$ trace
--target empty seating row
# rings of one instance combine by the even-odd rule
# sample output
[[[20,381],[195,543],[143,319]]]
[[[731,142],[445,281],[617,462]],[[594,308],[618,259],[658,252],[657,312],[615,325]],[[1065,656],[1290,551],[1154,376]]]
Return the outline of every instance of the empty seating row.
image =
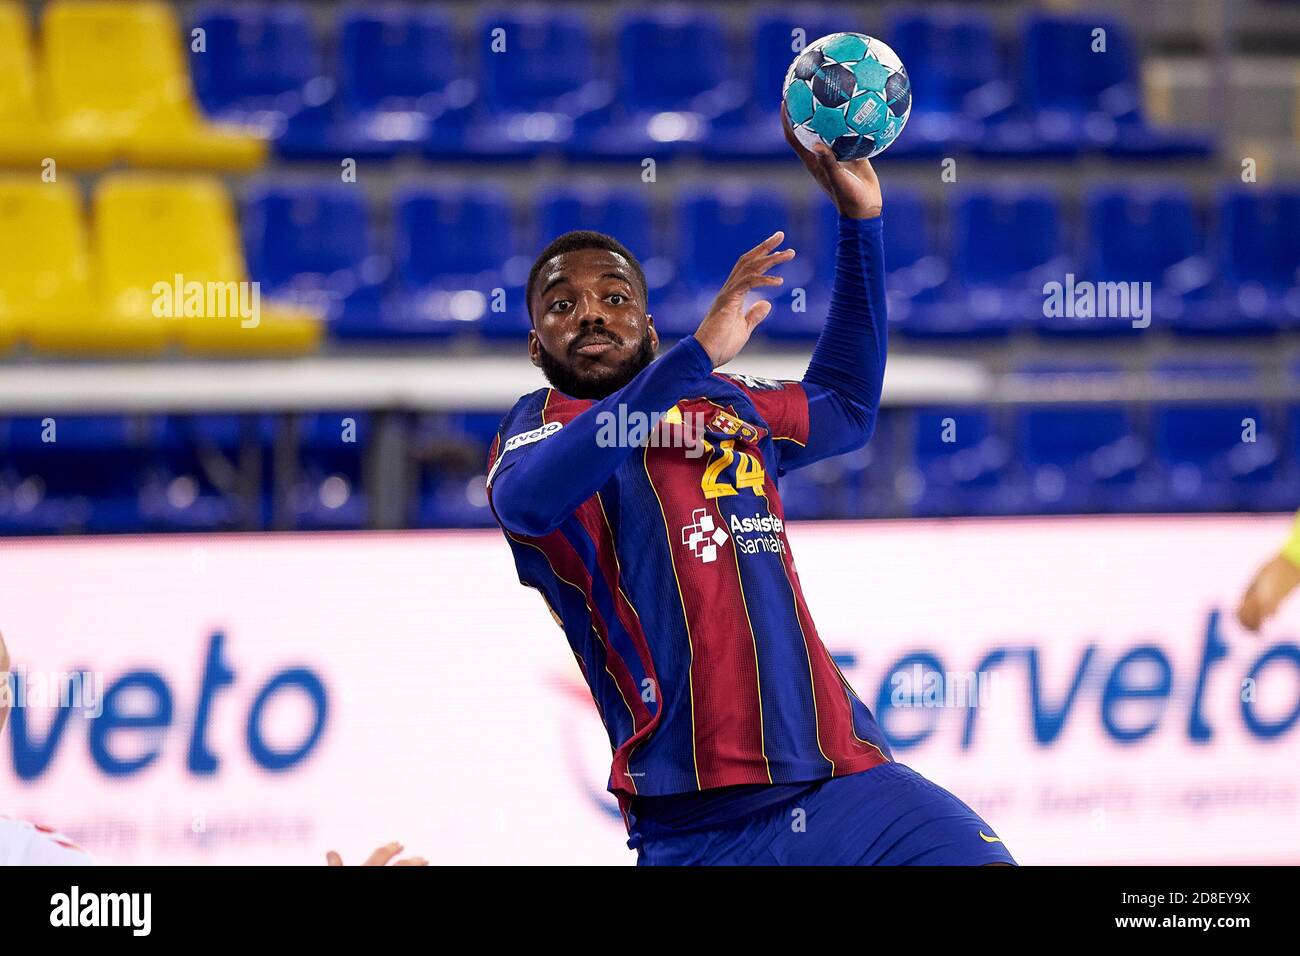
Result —
[[[148,1],[117,3],[100,0],[57,0],[46,7],[41,21],[40,44],[34,42],[24,6],[12,0],[0,0],[0,165],[34,167],[54,161],[54,168],[95,169],[117,162],[154,167],[245,170],[262,165],[268,152],[265,136],[253,130],[208,121],[194,97],[179,24],[169,3]]]
[[[760,15],[743,32],[730,31],[719,12],[675,6],[620,16],[607,29],[584,11],[527,6],[486,12],[464,33],[451,11],[416,3],[346,8],[327,37],[318,37],[313,12],[298,3],[268,3],[200,8],[185,32],[168,4],[156,0],[54,0],[44,9],[37,32],[15,0],[0,1],[0,164],[29,165],[51,157],[75,167],[97,168],[117,160],[143,165],[243,170],[262,162],[269,138],[283,157],[385,157],[414,152],[437,158],[467,155],[506,158],[557,152],[573,157],[611,160],[696,153],[723,160],[786,155],[776,107],[785,70],[802,43],[846,28],[885,35],[911,70],[915,105],[911,129],[894,145],[892,155],[939,156],[967,150],[994,156],[1066,156],[1093,149],[1123,156],[1205,155],[1211,144],[1204,134],[1153,129],[1144,118],[1139,57],[1126,25],[1110,17],[1033,14],[1021,23],[1013,56],[988,15],[978,11],[918,11],[881,23],[848,8],[810,7]]]
[[[1068,403],[885,409],[873,440],[863,449],[787,474],[781,481],[786,511],[791,518],[1291,510],[1300,495],[1300,404],[1190,397],[1146,405]],[[16,418],[0,419],[0,533],[25,534],[91,531],[208,530],[270,527],[273,448],[278,440],[296,447],[294,477],[287,496],[287,524],[304,529],[366,527],[370,507],[366,463],[372,420],[364,413],[339,411],[308,414],[290,431],[270,415]],[[493,524],[483,487],[483,464],[501,415],[495,412],[414,415],[408,423],[410,464],[416,479],[407,511],[409,525],[420,527],[479,527]],[[1249,366],[1230,364],[1169,364],[1153,369],[1153,382],[1247,386],[1258,382],[1258,373]],[[1039,366],[1024,368],[1021,375],[1104,379],[1118,372],[1106,366]],[[1290,380],[1300,389],[1300,366]]]
[[[522,205],[501,187],[407,184],[376,209],[358,184],[270,178],[250,183],[242,203],[242,246],[231,199],[215,179],[131,174],[105,176],[96,190],[85,229],[78,191],[69,185],[0,178],[0,346],[23,339],[36,351],[156,352],[174,340],[195,351],[297,351],[309,349],[326,333],[337,340],[520,336],[530,327],[523,286],[534,250],[566,229],[595,228],[615,235],[642,259],[650,286],[651,307],[662,334],[689,334],[741,252],[778,228],[802,254],[788,266],[763,335],[814,338],[827,309],[833,265],[834,209],[819,199],[809,203],[727,182],[683,189],[666,203],[649,187],[615,189],[579,182],[545,188]],[[912,338],[986,338],[1025,328],[1047,336],[1136,335],[1150,328],[1194,335],[1253,334],[1300,328],[1300,189],[1246,185],[1224,188],[1204,214],[1183,186],[1152,184],[1145,186],[1100,186],[1087,193],[1077,217],[1052,192],[1031,187],[962,189],[941,209],[905,186],[890,188],[886,208],[886,261],[891,323]],[[255,281],[263,319],[253,329],[237,317],[159,316],[156,286],[173,299],[177,277],[198,283]]]
[[[44,184],[29,177],[0,177],[0,349],[21,340],[38,352],[119,355],[162,352],[172,347],[203,354],[250,354],[312,351],[317,347],[326,329],[320,315],[307,306],[261,299],[261,290],[248,279],[234,206],[225,187],[215,179],[119,173],[104,177],[95,192],[89,229],[84,218],[80,191],[63,180]]]
[[[730,31],[719,12],[676,5],[621,15],[606,30],[580,10],[527,7],[491,10],[463,34],[449,12],[417,6],[353,7],[341,15],[327,54],[302,7],[280,5],[209,9],[195,20],[211,42],[190,56],[200,99],[214,117],[266,123],[283,155],[388,155],[413,150],[435,157],[462,154],[508,157],[555,151],[582,158],[625,159],[693,152],[724,160],[786,155],[776,107],[788,65],[802,45],[828,33],[851,30],[883,35],[909,67],[914,89],[914,127],[893,146],[894,155],[950,155],[956,150],[1008,156],[1069,156],[1086,149],[1122,156],[1205,155],[1211,143],[1203,133],[1152,129],[1144,117],[1139,55],[1126,25],[1110,16],[1035,14],[1021,24],[1012,55],[989,16],[979,11],[923,10],[884,21],[846,7],[813,6],[760,14],[739,31]]]

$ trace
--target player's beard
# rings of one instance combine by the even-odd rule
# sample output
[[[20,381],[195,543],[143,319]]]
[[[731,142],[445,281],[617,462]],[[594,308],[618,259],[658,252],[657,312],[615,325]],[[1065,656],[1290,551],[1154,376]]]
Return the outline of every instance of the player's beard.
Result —
[[[626,361],[615,367],[596,366],[585,372],[578,372],[573,365],[551,355],[544,347],[540,349],[541,367],[549,383],[557,390],[573,398],[596,400],[603,398],[624,387],[642,370],[650,364],[654,357],[654,350],[648,331],[636,350]]]

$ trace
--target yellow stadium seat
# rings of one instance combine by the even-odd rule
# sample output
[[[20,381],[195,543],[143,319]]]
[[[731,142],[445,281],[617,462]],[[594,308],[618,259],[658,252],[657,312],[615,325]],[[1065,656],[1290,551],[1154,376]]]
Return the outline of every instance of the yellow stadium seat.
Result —
[[[15,3],[0,3],[0,161],[6,165],[18,165],[41,161],[39,122],[36,101],[35,66],[31,51],[29,29],[25,12]]]
[[[324,324],[319,316],[306,310],[260,301],[260,293],[248,281],[231,200],[224,186],[214,178],[203,176],[153,176],[137,173],[120,173],[105,177],[94,196],[94,230],[105,306],[120,318],[152,316],[167,323],[182,346],[196,353],[238,355],[313,351],[319,344]]]
[[[95,301],[92,272],[81,213],[80,197],[75,187],[61,183],[44,183],[34,176],[0,177],[0,335],[21,336],[39,351],[66,353],[153,353],[164,347],[166,326],[156,321],[136,322],[105,314]]]
[[[108,163],[110,151],[106,143],[89,142],[79,146],[65,140],[43,114],[39,105],[37,72],[29,22],[25,11],[18,3],[0,0],[0,165],[15,167],[30,166],[36,169],[47,157],[58,161],[67,157],[69,166],[97,167]]]
[[[109,148],[114,156],[138,165],[247,171],[263,163],[267,150],[265,139],[246,130],[207,122],[194,99],[180,28],[169,5],[149,0],[54,0],[45,10],[42,27],[44,94],[50,120],[73,165],[87,165],[95,149]]]

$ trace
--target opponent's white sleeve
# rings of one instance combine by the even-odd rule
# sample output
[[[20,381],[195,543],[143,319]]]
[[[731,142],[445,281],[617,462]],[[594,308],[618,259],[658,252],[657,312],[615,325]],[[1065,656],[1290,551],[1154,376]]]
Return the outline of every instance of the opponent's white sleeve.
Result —
[[[0,866],[78,866],[95,865],[92,857],[61,834],[46,827],[40,827],[27,822],[0,818]]]

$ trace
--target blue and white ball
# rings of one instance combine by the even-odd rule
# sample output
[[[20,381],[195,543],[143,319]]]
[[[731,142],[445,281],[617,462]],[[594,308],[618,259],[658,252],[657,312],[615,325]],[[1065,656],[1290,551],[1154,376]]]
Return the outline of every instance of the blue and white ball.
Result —
[[[825,142],[841,161],[874,157],[889,147],[900,134],[910,114],[912,99],[909,79],[901,60],[890,47],[878,39],[859,33],[845,32],[827,35],[808,45],[795,59],[785,77],[783,105],[797,139],[810,150],[818,142]]]

